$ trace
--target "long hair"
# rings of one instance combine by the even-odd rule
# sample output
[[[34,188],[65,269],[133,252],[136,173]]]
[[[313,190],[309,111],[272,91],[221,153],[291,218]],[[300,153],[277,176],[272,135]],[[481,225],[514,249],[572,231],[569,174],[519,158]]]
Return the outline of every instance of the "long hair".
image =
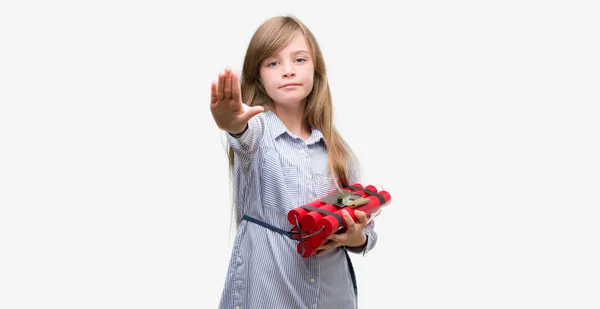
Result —
[[[328,175],[333,177],[338,191],[344,185],[348,185],[349,178],[348,171],[348,163],[352,162],[357,173],[357,160],[351,149],[338,132],[333,123],[333,110],[331,94],[326,72],[326,65],[317,41],[311,32],[300,20],[292,16],[277,16],[269,19],[259,26],[251,39],[245,55],[240,83],[242,100],[246,104],[250,106],[263,106],[265,110],[272,109],[271,101],[268,96],[260,77],[259,70],[260,64],[267,58],[275,54],[294,38],[296,34],[301,33],[305,39],[314,62],[314,72],[313,89],[306,99],[304,110],[304,118],[310,126],[318,129],[323,134],[328,153]],[[232,147],[228,144],[228,152],[230,175],[233,178],[234,154]],[[234,201],[232,216],[236,214]],[[232,221],[237,223],[237,218],[233,217]]]

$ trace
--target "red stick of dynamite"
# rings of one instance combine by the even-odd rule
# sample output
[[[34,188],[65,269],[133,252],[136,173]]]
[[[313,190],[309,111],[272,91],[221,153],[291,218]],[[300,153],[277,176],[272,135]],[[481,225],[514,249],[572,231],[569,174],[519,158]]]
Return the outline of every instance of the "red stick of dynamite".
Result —
[[[303,206],[294,209],[288,212],[288,222],[293,225],[291,232],[294,238],[298,240],[297,250],[300,255],[306,258],[316,253],[316,249],[328,241],[326,240],[331,234],[341,232],[347,227],[341,211],[346,210],[355,222],[358,220],[354,211],[359,210],[365,212],[368,218],[373,214],[379,212],[382,207],[387,205],[391,200],[391,195],[385,190],[378,191],[376,187],[369,185],[365,187],[359,184],[355,184],[343,188],[343,191],[335,191],[321,199],[313,201]]]

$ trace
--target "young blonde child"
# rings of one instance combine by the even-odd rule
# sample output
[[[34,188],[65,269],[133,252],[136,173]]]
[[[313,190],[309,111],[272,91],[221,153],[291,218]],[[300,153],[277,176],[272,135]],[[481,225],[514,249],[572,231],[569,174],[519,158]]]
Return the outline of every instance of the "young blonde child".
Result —
[[[322,197],[343,186],[359,182],[356,158],[333,124],[333,108],[324,59],[314,36],[302,22],[293,16],[276,16],[265,21],[254,33],[246,52],[241,79],[227,67],[212,84],[210,109],[217,126],[226,132],[229,148],[229,160],[234,182],[236,235],[219,308],[275,308],[279,309],[318,308],[355,308],[357,304],[356,280],[348,251],[363,255],[375,247],[377,237],[372,220],[368,223],[366,213],[357,211],[357,223],[345,212],[347,228],[344,233],[332,235],[313,257],[303,258],[296,250],[297,242],[277,233],[277,227],[285,230],[291,228],[287,218],[287,211]]]

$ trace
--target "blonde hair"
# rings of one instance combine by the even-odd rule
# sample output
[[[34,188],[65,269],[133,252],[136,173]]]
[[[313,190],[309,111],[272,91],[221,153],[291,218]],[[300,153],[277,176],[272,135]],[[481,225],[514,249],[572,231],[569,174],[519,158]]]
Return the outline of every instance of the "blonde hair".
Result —
[[[263,106],[265,110],[273,109],[270,100],[260,78],[259,69],[261,63],[267,58],[274,55],[299,33],[303,35],[306,41],[314,63],[313,89],[306,99],[304,110],[304,118],[310,126],[318,129],[323,134],[328,153],[328,175],[333,176],[337,189],[344,185],[348,185],[349,178],[348,163],[352,162],[357,173],[357,161],[351,149],[338,132],[333,124],[333,110],[331,94],[326,72],[326,66],[319,45],[311,32],[300,20],[292,16],[277,16],[269,19],[259,26],[252,37],[247,49],[243,65],[240,85],[241,89],[242,101],[249,106]],[[234,154],[230,144],[228,150],[230,173],[233,177]],[[236,214],[234,202],[233,214]]]

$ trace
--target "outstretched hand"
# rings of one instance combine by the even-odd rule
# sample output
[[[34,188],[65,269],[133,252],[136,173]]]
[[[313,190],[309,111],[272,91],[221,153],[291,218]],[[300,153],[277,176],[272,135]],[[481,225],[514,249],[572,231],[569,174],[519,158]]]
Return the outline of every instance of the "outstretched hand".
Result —
[[[321,255],[329,250],[333,249],[340,246],[355,247],[360,247],[366,244],[367,239],[364,230],[369,223],[365,212],[357,210],[354,212],[358,220],[356,223],[345,209],[342,212],[346,225],[346,232],[338,234],[333,234],[328,237],[328,242],[317,249],[317,255]]]
[[[213,81],[211,85],[211,102],[210,106],[211,112],[216,123],[219,128],[233,134],[241,133],[245,128],[248,121],[254,116],[264,111],[263,106],[247,107],[242,102],[239,80],[236,74],[232,72],[230,68],[226,68],[224,74],[222,71],[219,75],[218,82]]]

